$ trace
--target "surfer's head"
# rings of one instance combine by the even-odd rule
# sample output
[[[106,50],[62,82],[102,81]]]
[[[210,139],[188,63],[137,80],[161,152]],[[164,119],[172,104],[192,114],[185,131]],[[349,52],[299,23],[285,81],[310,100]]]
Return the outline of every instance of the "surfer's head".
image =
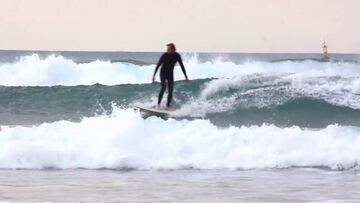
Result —
[[[175,44],[171,43],[170,43],[166,45],[167,47],[167,53],[172,54],[176,51],[176,49]]]

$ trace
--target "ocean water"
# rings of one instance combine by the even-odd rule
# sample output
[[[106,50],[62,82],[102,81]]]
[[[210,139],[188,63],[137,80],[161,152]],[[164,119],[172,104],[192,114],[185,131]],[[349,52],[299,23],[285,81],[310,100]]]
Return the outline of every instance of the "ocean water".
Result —
[[[350,54],[331,55],[331,60],[323,62],[318,54],[270,54],[182,53],[191,83],[184,83],[181,71],[176,67],[175,76],[174,106],[177,110],[173,118],[166,120],[154,117],[145,119],[131,106],[138,105],[155,105],[160,83],[151,83],[151,77],[160,53],[94,52],[46,52],[0,51],[0,202],[355,202],[360,201],[359,165],[360,157],[360,62],[360,55]]]

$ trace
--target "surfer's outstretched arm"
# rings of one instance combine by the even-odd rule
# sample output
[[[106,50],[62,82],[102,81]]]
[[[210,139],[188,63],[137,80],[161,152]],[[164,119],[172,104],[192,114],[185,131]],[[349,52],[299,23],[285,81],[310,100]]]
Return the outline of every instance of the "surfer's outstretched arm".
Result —
[[[179,53],[178,55],[178,61],[181,67],[181,68],[186,80],[188,80],[188,78],[185,68],[183,64],[182,59]]]
[[[163,56],[165,55],[162,55],[159,60],[156,66],[154,72],[152,81],[153,80],[154,82],[156,74],[160,66],[162,65],[163,61]]]

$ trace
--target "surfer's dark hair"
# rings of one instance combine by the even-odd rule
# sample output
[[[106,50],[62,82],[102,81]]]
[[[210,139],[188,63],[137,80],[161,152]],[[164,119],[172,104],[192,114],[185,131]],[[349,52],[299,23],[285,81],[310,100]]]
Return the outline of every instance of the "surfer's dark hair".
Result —
[[[171,49],[176,50],[176,47],[174,43],[171,43],[167,44],[167,46],[173,48]]]

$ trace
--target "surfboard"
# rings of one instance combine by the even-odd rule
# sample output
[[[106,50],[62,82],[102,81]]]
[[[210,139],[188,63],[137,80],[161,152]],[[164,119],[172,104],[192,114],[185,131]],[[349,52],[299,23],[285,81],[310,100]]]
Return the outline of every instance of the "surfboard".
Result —
[[[166,119],[170,117],[171,117],[174,112],[175,111],[171,111],[163,109],[156,109],[153,107],[135,106],[133,107],[137,109],[138,109],[144,118],[150,117],[151,116],[155,116]]]

